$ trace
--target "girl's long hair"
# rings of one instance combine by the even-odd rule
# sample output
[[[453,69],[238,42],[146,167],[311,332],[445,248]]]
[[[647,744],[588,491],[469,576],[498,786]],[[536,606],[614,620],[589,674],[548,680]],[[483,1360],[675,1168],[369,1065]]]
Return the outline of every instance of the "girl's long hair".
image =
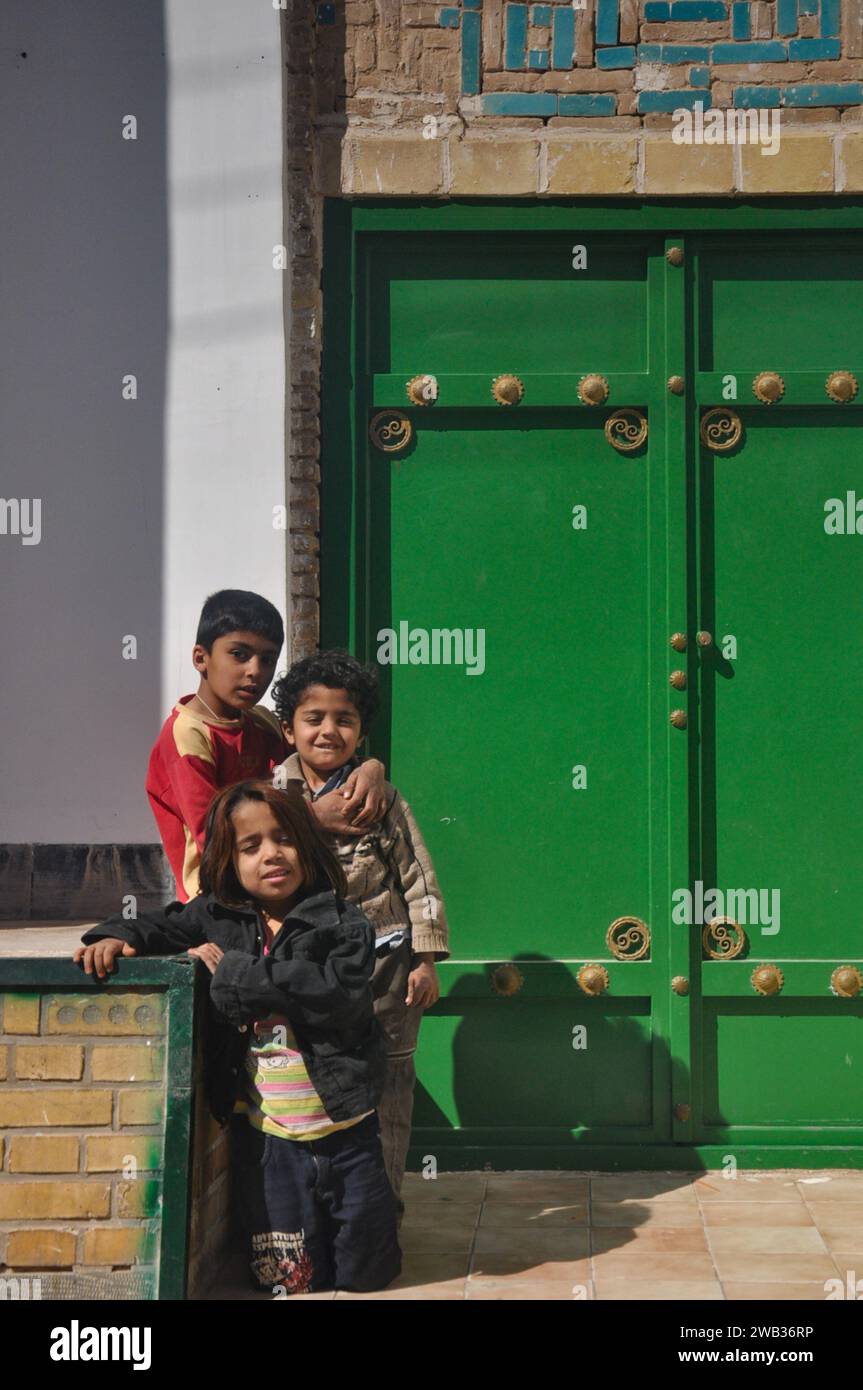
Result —
[[[270,807],[277,821],[289,836],[297,852],[304,879],[301,896],[330,889],[340,897],[346,896],[347,886],[344,872],[336,857],[325,841],[299,789],[276,789],[268,780],[246,780],[223,789],[216,795],[209,808],[205,829],[205,843],[201,858],[199,882],[202,894],[211,894],[227,905],[244,905],[251,898],[238,879],[234,865],[235,831],[231,817],[234,810],[243,801],[259,801]]]

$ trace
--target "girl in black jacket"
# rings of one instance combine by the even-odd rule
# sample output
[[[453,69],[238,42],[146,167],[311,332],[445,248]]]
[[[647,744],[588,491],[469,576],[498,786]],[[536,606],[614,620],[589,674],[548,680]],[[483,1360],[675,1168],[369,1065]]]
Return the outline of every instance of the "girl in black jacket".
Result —
[[[211,973],[210,995],[217,1025],[208,1036],[207,1092],[214,1115],[231,1124],[241,1221],[248,1244],[254,1287],[292,1293],[334,1288],[366,1291],[385,1287],[401,1271],[395,1205],[384,1167],[376,1112],[385,1073],[385,1044],[373,1014],[370,982],[374,963],[374,930],[360,911],[343,900],[345,876],[297,792],[277,790],[267,781],[247,781],[221,790],[208,814],[198,897],[128,921],[117,915],[86,933],[73,958],[102,979],[118,955],[186,952],[202,961]]]

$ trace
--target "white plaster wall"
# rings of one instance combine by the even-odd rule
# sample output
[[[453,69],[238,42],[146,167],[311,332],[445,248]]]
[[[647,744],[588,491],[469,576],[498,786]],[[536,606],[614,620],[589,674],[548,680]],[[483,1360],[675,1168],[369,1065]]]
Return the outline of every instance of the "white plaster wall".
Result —
[[[271,248],[282,240],[282,76],[279,13],[267,0],[4,0],[0,13],[0,154],[5,182],[0,234],[0,497],[40,497],[43,535],[37,546],[0,533],[0,787],[0,843],[154,842],[159,838],[142,788],[149,749],[176,696],[195,688],[189,657],[201,602],[216,587],[245,587],[264,593],[284,612],[287,589],[285,532],[272,526],[272,509],[285,499],[285,375],[284,272],[273,269]],[[139,400],[122,401],[121,378],[137,374]],[[122,639],[129,633],[138,639],[138,660],[122,660]],[[121,139],[123,116],[138,117],[138,140]]]

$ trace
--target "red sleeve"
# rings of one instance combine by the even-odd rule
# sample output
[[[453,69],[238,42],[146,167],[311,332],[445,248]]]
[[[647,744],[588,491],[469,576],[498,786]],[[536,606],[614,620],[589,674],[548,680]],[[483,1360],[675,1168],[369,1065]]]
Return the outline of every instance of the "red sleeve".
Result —
[[[209,807],[218,788],[215,765],[196,755],[184,754],[172,759],[169,771],[170,784],[178,812],[199,848],[203,849],[205,821]]]

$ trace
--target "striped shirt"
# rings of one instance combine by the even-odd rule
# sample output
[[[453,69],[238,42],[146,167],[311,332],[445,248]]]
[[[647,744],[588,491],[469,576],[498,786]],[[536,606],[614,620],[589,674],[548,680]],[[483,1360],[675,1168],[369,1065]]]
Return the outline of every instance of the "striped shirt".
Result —
[[[312,1082],[288,1018],[283,1015],[273,1014],[253,1024],[254,1038],[248,1049],[242,1092],[234,1107],[235,1113],[245,1113],[251,1124],[262,1132],[297,1141],[316,1139],[354,1125],[374,1111],[368,1111],[339,1123],[331,1120]],[[263,954],[268,954],[272,935],[265,921],[261,918],[267,940]]]

